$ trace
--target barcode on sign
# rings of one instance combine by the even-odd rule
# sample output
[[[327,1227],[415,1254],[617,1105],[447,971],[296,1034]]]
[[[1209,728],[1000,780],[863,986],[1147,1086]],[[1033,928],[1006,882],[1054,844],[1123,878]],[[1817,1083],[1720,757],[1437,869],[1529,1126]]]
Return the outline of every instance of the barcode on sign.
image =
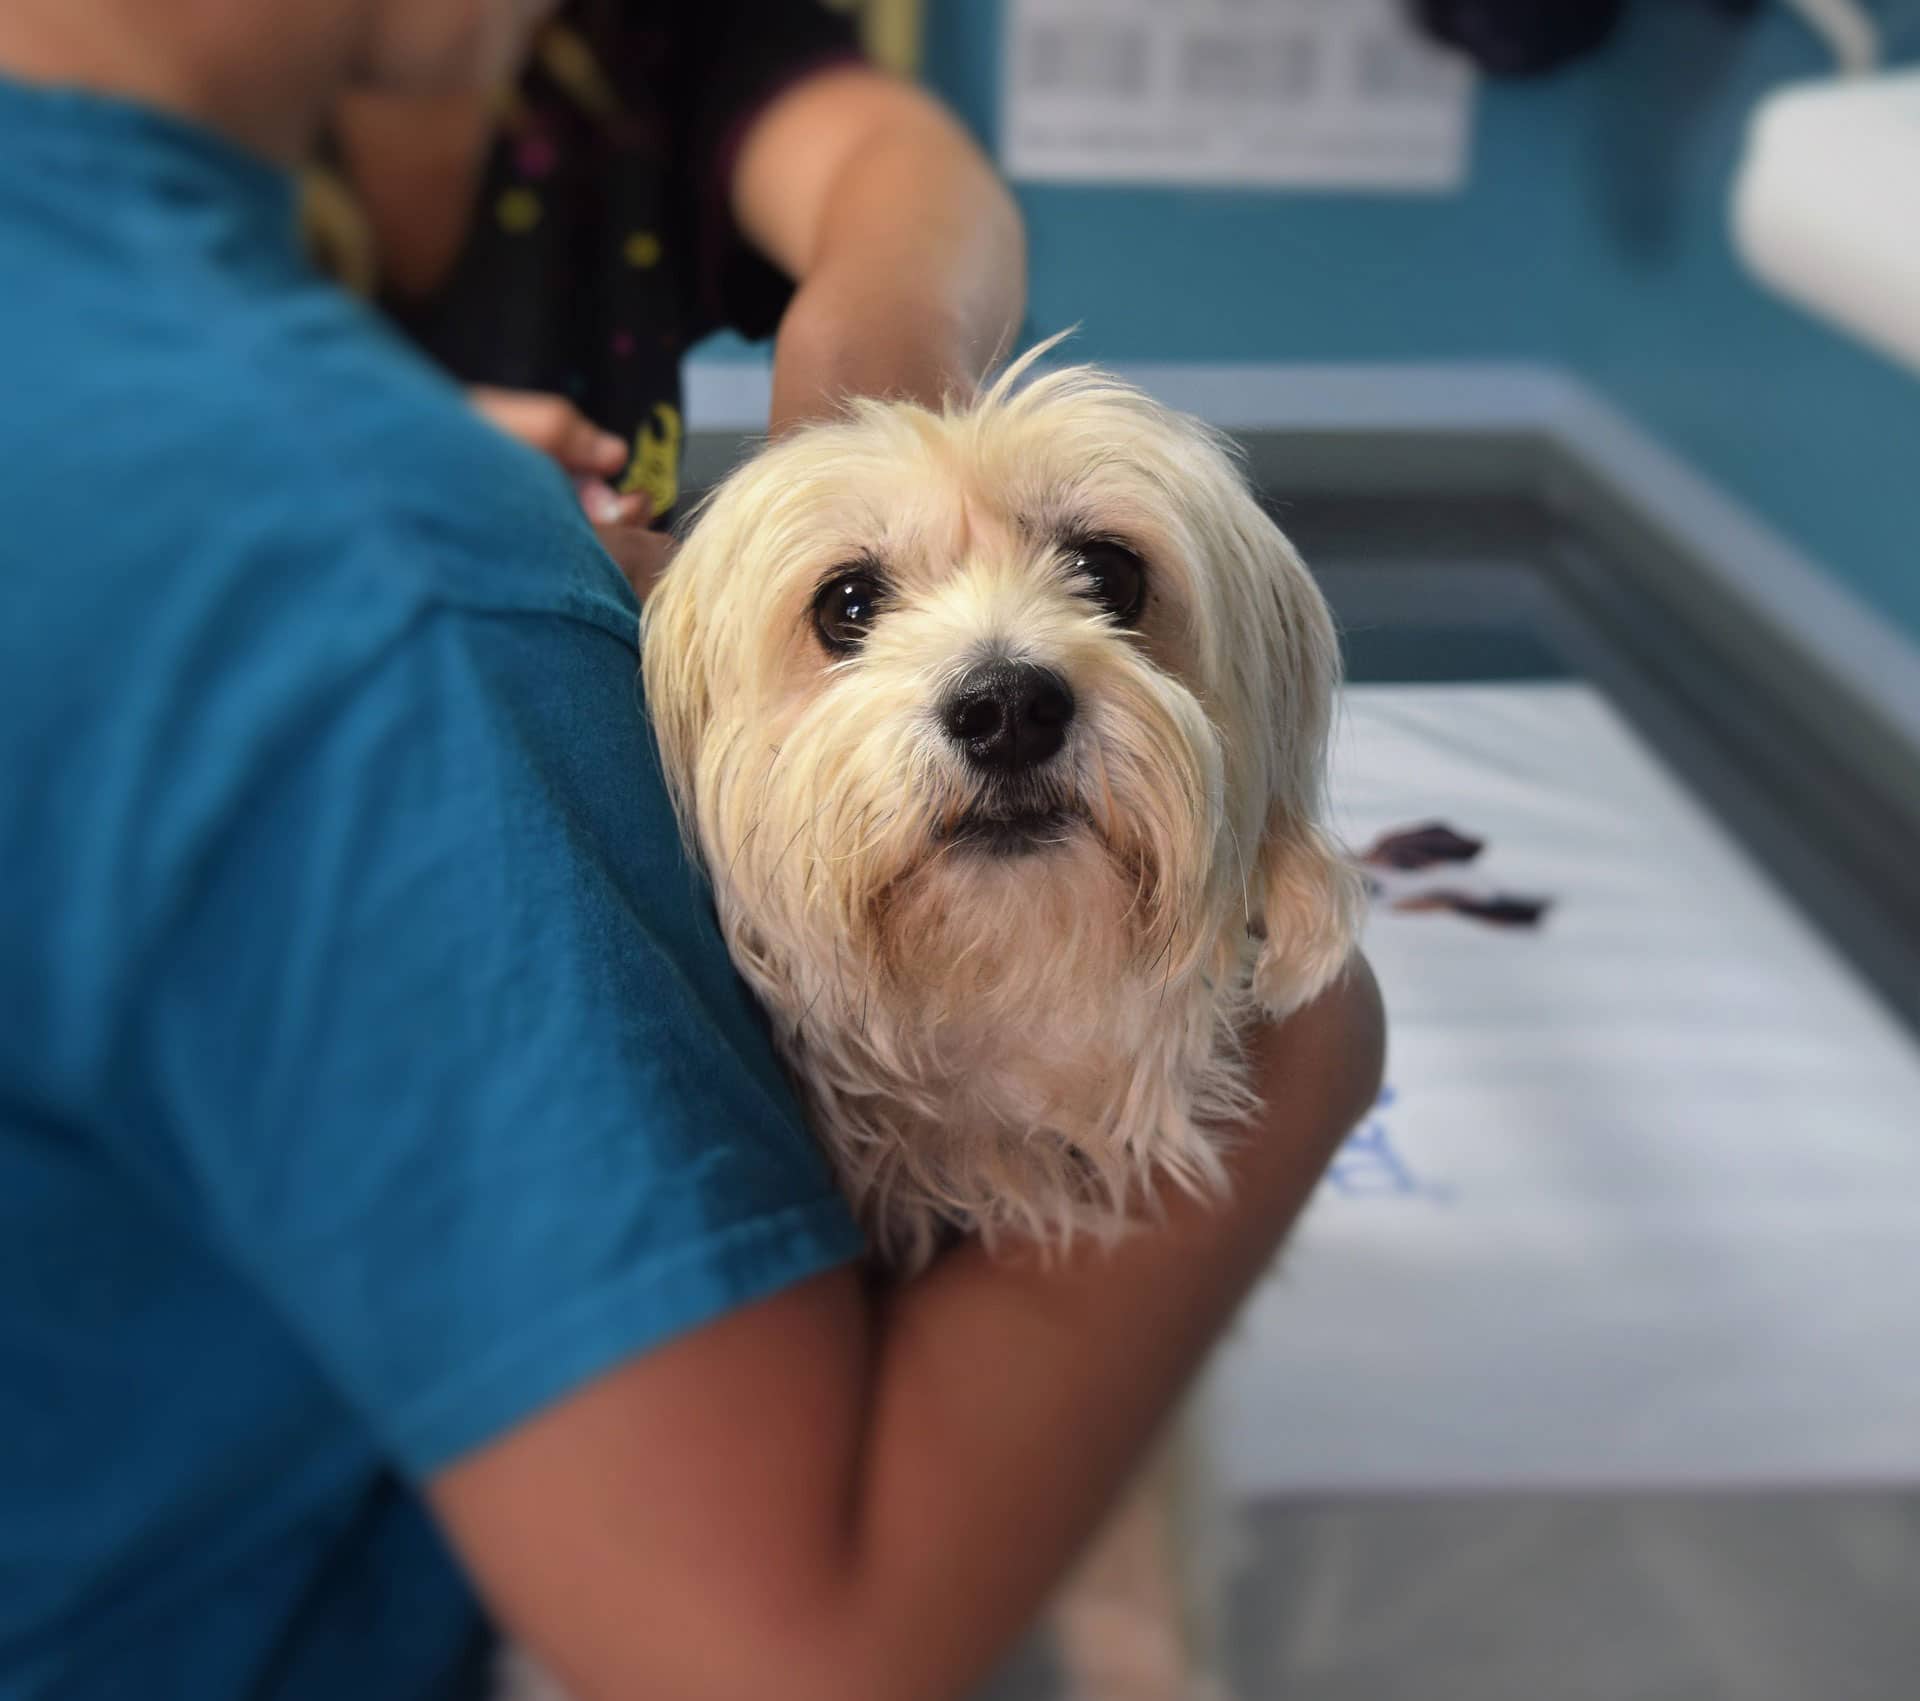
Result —
[[[1414,26],[1404,0],[1006,0],[1002,155],[1010,174],[1026,178],[1437,191],[1459,187],[1465,173],[1473,84],[1466,61],[1438,47]]]
[[[1319,42],[1304,31],[1274,37],[1194,32],[1181,40],[1179,86],[1183,94],[1209,99],[1250,100],[1299,99],[1315,86],[1322,68]]]
[[[1085,97],[1138,98],[1147,91],[1149,70],[1149,38],[1144,28],[1107,25],[1097,20],[1065,20],[1029,28],[1017,58],[1025,88],[1034,93]]]

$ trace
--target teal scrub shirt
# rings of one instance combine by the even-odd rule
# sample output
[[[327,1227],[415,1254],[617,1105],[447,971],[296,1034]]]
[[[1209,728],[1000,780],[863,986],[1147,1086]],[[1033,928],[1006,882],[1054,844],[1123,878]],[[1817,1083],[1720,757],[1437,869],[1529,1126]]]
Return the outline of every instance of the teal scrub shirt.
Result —
[[[679,845],[639,698],[634,603],[553,468],[476,420],[455,391],[304,266],[287,177],[193,129],[91,96],[0,83],[0,1220],[0,1697],[413,1698],[473,1692],[487,1643],[479,1608],[419,1505],[419,1481],[625,1358],[860,1251]]]

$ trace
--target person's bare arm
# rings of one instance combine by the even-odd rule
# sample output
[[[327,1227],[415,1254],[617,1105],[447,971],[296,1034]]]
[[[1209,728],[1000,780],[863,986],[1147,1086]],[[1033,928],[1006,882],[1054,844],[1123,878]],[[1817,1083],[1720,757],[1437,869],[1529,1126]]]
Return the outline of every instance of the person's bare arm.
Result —
[[[890,1296],[869,1298],[852,1271],[825,1276],[725,1318],[606,1376],[435,1478],[429,1499],[495,1613],[584,1701],[655,1694],[685,1701],[903,1701],[960,1694],[990,1666],[1041,1605],[1306,1200],[1342,1137],[1370,1103],[1380,1079],[1384,1027],[1372,975],[1359,963],[1340,986],[1256,1043],[1257,1076],[1269,1107],[1236,1151],[1231,1204],[1170,1200],[1164,1222],[1104,1254],[1090,1248],[1048,1268],[963,1247]]]
[[[734,215],[750,240],[799,283],[776,339],[771,427],[776,432],[827,411],[846,394],[893,395],[936,405],[949,390],[966,396],[993,362],[1008,355],[1025,306],[1025,249],[1021,221],[1010,195],[964,130],[929,95],[875,70],[853,67],[820,72],[776,99],[749,128],[731,180]]]

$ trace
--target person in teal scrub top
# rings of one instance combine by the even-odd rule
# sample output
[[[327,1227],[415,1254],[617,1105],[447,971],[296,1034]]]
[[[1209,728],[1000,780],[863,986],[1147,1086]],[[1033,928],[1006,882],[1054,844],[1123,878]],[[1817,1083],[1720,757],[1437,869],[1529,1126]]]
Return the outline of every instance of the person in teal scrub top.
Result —
[[[999,1655],[1056,1581],[1374,1092],[1381,1014],[1365,969],[1255,1045],[1270,1108],[1243,1132],[1231,1205],[1169,1198],[1163,1220],[1116,1250],[1037,1268],[962,1246],[894,1292],[861,1280],[861,1250],[680,849],[636,691],[635,600],[554,461],[488,425],[456,382],[310,265],[299,231],[298,176],[351,93],[461,97],[507,76],[544,8],[503,0],[13,0],[0,11],[0,1389],[0,1698],[478,1697],[498,1635],[516,1635],[583,1701],[625,1695],[836,1701],[957,1695]],[[771,159],[744,138],[733,197],[745,235],[799,273],[789,317],[810,302],[780,388],[797,416],[843,387],[943,390],[975,378],[1017,308],[978,281],[993,246],[991,177],[944,123],[898,110],[857,148],[817,152],[821,109]]]

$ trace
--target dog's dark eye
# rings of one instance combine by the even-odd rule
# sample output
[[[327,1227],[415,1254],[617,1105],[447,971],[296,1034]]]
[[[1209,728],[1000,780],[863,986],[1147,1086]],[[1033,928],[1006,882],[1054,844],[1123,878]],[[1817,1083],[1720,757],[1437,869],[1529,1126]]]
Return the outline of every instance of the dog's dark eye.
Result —
[[[1129,547],[1110,540],[1089,540],[1072,545],[1068,552],[1071,567],[1085,582],[1084,593],[1122,625],[1130,625],[1138,618],[1145,600],[1146,580],[1144,563]]]
[[[885,588],[871,572],[849,570],[830,579],[815,596],[813,607],[813,621],[819,637],[828,650],[838,654],[851,653],[863,643],[885,599]]]

